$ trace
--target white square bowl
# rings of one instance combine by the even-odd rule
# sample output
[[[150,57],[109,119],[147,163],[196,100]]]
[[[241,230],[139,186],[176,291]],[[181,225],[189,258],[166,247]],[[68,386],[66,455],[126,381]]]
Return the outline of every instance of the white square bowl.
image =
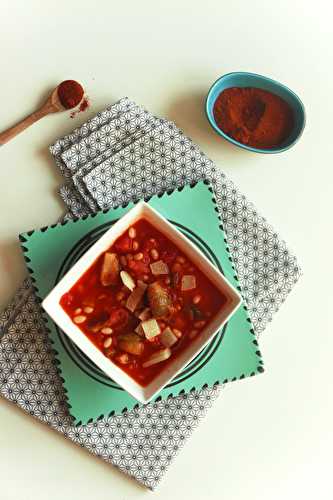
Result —
[[[144,202],[140,202],[110,228],[76,263],[53,289],[43,301],[42,306],[52,319],[62,330],[97,366],[135,398],[142,403],[147,403],[183,369],[214,337],[240,305],[242,300],[239,293],[196,247],[179,231],[154,209]],[[169,361],[164,370],[150,383],[144,387],[140,385],[125,372],[103,354],[75,324],[62,308],[60,302],[61,297],[72,288],[72,287],[101,254],[107,250],[128,228],[141,218],[146,219],[162,233],[166,235],[210,280],[226,299],[221,309],[211,320],[205,329],[194,339],[190,345],[173,360]]]

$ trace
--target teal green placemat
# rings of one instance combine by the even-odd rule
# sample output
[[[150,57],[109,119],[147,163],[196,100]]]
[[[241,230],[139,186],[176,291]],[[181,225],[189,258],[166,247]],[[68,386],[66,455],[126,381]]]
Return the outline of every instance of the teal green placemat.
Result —
[[[77,220],[51,226],[22,234],[20,238],[26,261],[39,298],[43,299],[83,253],[117,220],[133,207],[133,203],[123,208],[113,209]],[[246,309],[243,305],[212,341],[168,386],[161,391],[158,397],[163,398],[196,388],[246,377],[263,371],[261,358]],[[121,413],[125,409],[132,409],[138,402],[109,378],[87,358],[53,322],[47,315],[43,313],[56,354],[67,395],[70,412],[77,423],[85,423],[105,415]],[[210,188],[203,181],[192,187],[188,186],[168,194],[152,197],[148,203],[169,220],[200,248],[235,287],[239,286],[226,244],[225,237]]]

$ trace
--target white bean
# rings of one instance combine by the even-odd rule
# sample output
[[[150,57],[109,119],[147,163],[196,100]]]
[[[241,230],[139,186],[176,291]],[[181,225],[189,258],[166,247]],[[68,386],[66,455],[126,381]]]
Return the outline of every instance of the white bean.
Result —
[[[139,252],[141,253],[138,253],[134,255],[134,259],[135,261],[139,261],[143,259],[143,253]]]
[[[157,250],[155,249],[151,249],[150,253],[152,258],[155,260],[158,260],[159,258],[159,254]]]
[[[109,327],[105,327],[101,329],[101,333],[105,335],[111,335],[113,333],[113,329]]]
[[[80,324],[86,321],[86,316],[82,315],[77,315],[79,316],[75,316],[73,320],[76,324]]]
[[[198,304],[201,300],[201,296],[199,295],[195,295],[193,298],[193,304]]]
[[[129,228],[128,234],[131,239],[134,239],[136,236],[136,231],[134,227],[130,227],[132,228]]]
[[[103,345],[105,349],[109,348],[112,344],[112,339],[113,338],[109,337],[104,341]]]
[[[85,307],[83,311],[88,314],[92,313],[94,310],[94,308],[90,306],[86,306],[88,307]]]

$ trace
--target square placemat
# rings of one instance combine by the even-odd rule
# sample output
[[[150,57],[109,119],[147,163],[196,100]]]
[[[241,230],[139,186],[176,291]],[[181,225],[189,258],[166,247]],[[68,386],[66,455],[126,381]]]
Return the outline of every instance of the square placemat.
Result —
[[[71,221],[21,235],[21,241],[30,272],[40,300],[44,298],[52,288],[81,255],[119,218],[132,208],[133,204],[129,204],[125,208],[121,207],[96,214],[81,220]],[[249,376],[263,371],[262,362],[246,307],[242,306],[202,353],[185,368],[159,395],[159,399],[200,388]],[[95,366],[44,313],[50,337],[53,343],[63,379],[71,414],[77,423],[86,423],[106,415],[117,414],[132,408],[139,403],[124,391]],[[192,187],[186,186],[181,190],[151,198],[149,203],[183,232],[215,263],[234,286],[239,287],[211,190],[205,183],[201,182]]]

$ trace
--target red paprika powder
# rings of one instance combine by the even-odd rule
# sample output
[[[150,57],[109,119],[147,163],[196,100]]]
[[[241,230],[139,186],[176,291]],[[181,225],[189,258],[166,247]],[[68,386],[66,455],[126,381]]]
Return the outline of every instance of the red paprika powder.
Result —
[[[262,149],[269,149],[281,145],[291,132],[294,123],[292,110],[288,104],[280,97],[270,92],[257,88],[243,88],[233,87],[224,90],[218,97],[215,102],[213,111],[215,120],[219,128],[229,136],[242,143],[250,146]]]
[[[61,103],[66,109],[71,109],[75,107],[82,101],[84,93],[83,87],[77,82],[73,80],[66,80],[61,83],[58,87],[58,96]]]
[[[85,96],[80,103],[79,107],[73,111],[71,112],[70,116],[71,118],[75,118],[76,117],[78,113],[84,112],[89,108],[90,104],[90,102],[87,96]]]

